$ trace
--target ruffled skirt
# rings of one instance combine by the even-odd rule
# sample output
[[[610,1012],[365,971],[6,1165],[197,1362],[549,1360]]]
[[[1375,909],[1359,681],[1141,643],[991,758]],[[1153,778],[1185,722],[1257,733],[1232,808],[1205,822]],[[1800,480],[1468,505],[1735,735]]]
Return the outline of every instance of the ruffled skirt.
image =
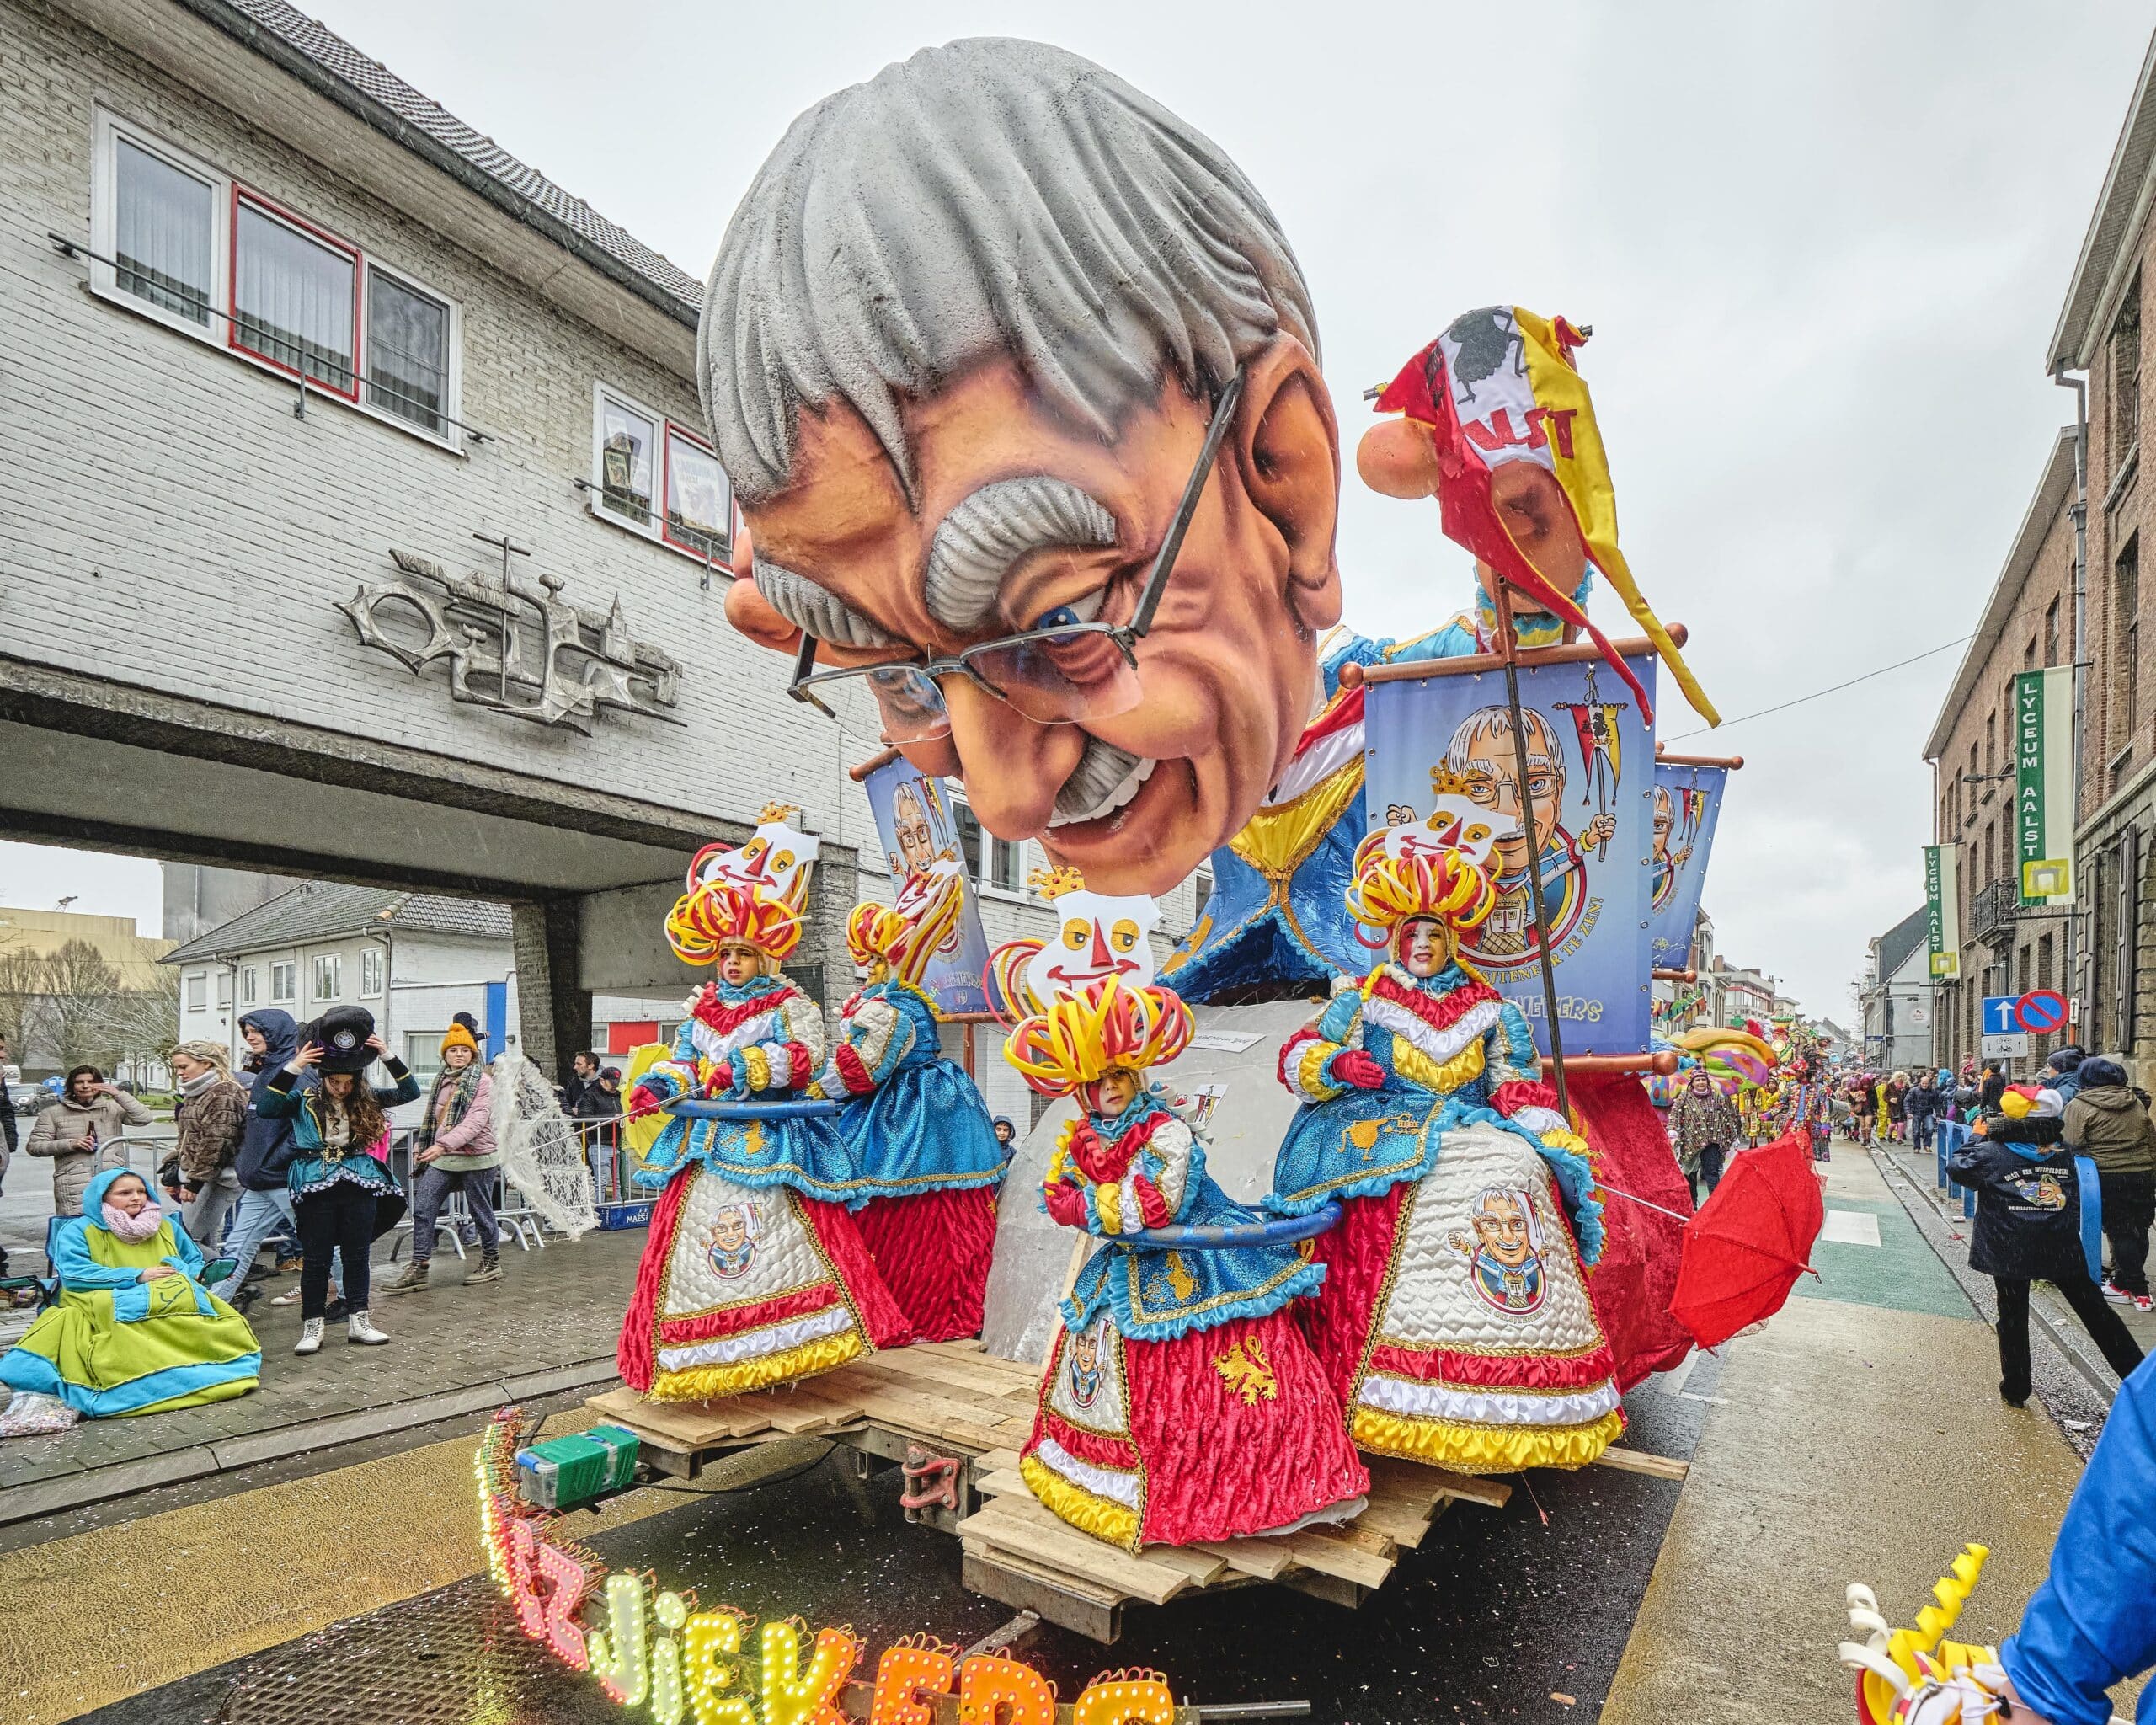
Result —
[[[1286,1309],[1155,1342],[1131,1341],[1119,1332],[1113,1311],[1104,1308],[1082,1332],[1059,1330],[1045,1371],[1034,1429],[1023,1453],[1021,1470],[1036,1497],[1054,1514],[1081,1530],[1125,1549],[1287,1531],[1308,1522],[1345,1519],[1360,1510],[1369,1478],[1347,1437],[1337,1398]]]
[[[1624,1429],[1611,1352],[1590,1302],[1577,1249],[1543,1160],[1513,1134],[1481,1124],[1448,1130],[1433,1171],[1381,1196],[1348,1199],[1341,1224],[1312,1243],[1328,1270],[1321,1293],[1298,1310],[1326,1377],[1348,1410],[1349,1432],[1361,1449],[1470,1473],[1506,1471],[1534,1466],[1578,1466],[1593,1461]]]
[[[867,1250],[918,1340],[944,1341],[977,1336],[982,1329],[985,1288],[992,1258],[996,1223],[996,1193],[992,1187],[933,1191],[907,1197],[874,1199],[852,1216]]]
[[[616,1350],[623,1381],[657,1401],[700,1401],[739,1394],[825,1373],[875,1348],[898,1346],[914,1339],[908,1322],[873,1263],[852,1217],[841,1206],[809,1199],[786,1186],[746,1187],[694,1163],[676,1175],[656,1204],[634,1290]]]

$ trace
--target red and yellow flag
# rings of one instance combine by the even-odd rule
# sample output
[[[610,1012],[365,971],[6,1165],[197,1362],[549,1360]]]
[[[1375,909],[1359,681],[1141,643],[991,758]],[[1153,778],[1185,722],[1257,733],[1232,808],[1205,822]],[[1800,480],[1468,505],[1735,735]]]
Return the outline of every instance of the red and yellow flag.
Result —
[[[1720,718],[1633,578],[1618,543],[1614,490],[1588,390],[1571,355],[1586,338],[1561,318],[1550,321],[1518,307],[1497,306],[1465,313],[1407,364],[1376,401],[1379,412],[1400,412],[1432,428],[1439,470],[1438,494],[1445,532],[1545,610],[1586,632],[1641,702],[1643,716],[1652,719],[1649,697],[1606,638],[1573,601],[1544,575],[1514,542],[1490,493],[1492,472],[1513,462],[1528,462],[1552,473],[1569,504],[1589,558],[1616,590],[1694,710],[1711,725]]]

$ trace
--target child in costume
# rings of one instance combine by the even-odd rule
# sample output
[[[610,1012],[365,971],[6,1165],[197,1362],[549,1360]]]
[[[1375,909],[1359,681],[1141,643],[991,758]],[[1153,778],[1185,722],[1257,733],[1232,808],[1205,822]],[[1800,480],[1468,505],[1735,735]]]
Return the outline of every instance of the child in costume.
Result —
[[[846,930],[849,950],[867,980],[842,1008],[838,1044],[817,1082],[816,1092],[847,1104],[836,1125],[856,1166],[851,1190],[857,1226],[873,1258],[919,1339],[948,1340],[979,1334],[995,1228],[995,1192],[1006,1166],[990,1118],[971,1076],[938,1051],[939,1014],[920,980],[929,960],[953,927],[962,901],[954,890],[919,901],[910,914],[877,902],[857,905]]]
[[[1283,1047],[1278,1075],[1305,1106],[1282,1143],[1268,1210],[1294,1216],[1338,1201],[1343,1220],[1312,1244],[1328,1272],[1322,1294],[1300,1314],[1363,1449],[1470,1472],[1591,1462],[1624,1429],[1611,1352],[1588,1300],[1584,1267],[1598,1254],[1603,1222],[1584,1142],[1568,1130],[1538,1073],[1535,1044],[1521,1012],[1456,960],[1457,935],[1480,924],[1496,899],[1488,874],[1463,852],[1389,849],[1383,831],[1364,841],[1348,904],[1359,923],[1385,932],[1389,956],[1358,985],[1343,983],[1323,1012]]]
[[[83,1215],[63,1220],[54,1232],[51,1265],[61,1287],[58,1300],[0,1360],[0,1387],[57,1398],[83,1418],[97,1418],[163,1412],[237,1397],[258,1386],[259,1346],[246,1319],[200,1284],[204,1252],[157,1205],[139,1173],[115,1167],[93,1174],[84,1191]]]
[[[1292,1300],[1318,1288],[1325,1273],[1291,1245],[1181,1250],[1123,1240],[1141,1229],[1258,1223],[1207,1175],[1203,1145],[1143,1073],[1182,1052],[1193,1032],[1189,1012],[1171,991],[1107,977],[1059,996],[1011,1031],[1006,1055],[1033,1088],[1048,1096],[1076,1095],[1085,1112],[1067,1127],[1051,1160],[1043,1202],[1054,1220],[1102,1238],[1063,1305],[1022,1471],[1036,1497],[1054,1514],[1089,1534],[1129,1549],[1289,1530],[1308,1521],[1345,1519],[1361,1509],[1369,1477],[1346,1437],[1337,1399],[1287,1311]]]
[[[638,1184],[662,1187],[616,1353],[623,1381],[656,1400],[702,1400],[730,1396],[830,1370],[866,1352],[910,1341],[910,1332],[844,1206],[852,1195],[854,1169],[833,1124],[826,1118],[678,1119],[667,1122],[635,1178]],[[692,996],[670,1058],[642,1075],[632,1106],[649,1108],[678,1097],[775,1103],[802,1097],[825,1057],[821,1012],[777,967],[799,941],[801,918],[786,900],[721,875],[706,879],[678,900],[666,924],[670,943],[686,963],[717,962],[718,975]]]

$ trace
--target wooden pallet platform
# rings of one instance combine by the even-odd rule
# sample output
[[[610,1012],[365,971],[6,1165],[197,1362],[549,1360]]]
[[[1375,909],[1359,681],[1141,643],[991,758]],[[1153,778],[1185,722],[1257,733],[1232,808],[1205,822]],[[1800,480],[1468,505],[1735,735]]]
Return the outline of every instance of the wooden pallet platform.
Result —
[[[742,1446],[800,1435],[825,1435],[894,1460],[912,1443],[962,1461],[958,1510],[927,1518],[961,1538],[968,1587],[1106,1642],[1117,1639],[1126,1605],[1160,1605],[1198,1590],[1276,1583],[1353,1607],[1388,1578],[1401,1549],[1418,1546],[1436,1516],[1456,1499],[1501,1508],[1511,1495],[1508,1485],[1406,1462],[1369,1459],[1372,1487],[1365,1509],[1351,1522],[1278,1536],[1126,1552],[1073,1529],[1037,1503],[1019,1473],[1019,1450],[1032,1431],[1038,1370],[989,1354],[970,1341],[921,1344],[874,1354],[796,1386],[703,1403],[651,1402],[625,1386],[588,1400],[590,1409],[637,1432],[659,1471],[692,1477],[706,1459]]]

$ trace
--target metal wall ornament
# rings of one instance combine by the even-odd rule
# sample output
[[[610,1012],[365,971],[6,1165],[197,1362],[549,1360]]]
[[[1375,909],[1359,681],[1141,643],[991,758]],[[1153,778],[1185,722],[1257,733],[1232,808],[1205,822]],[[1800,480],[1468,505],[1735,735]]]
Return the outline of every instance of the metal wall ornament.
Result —
[[[418,676],[436,660],[447,660],[453,700],[589,735],[601,708],[679,724],[687,723],[670,710],[677,704],[682,665],[666,652],[630,634],[618,593],[603,615],[561,599],[563,579],[547,574],[531,580],[510,573],[509,555],[528,554],[501,540],[488,541],[504,547],[501,574],[454,575],[428,558],[393,548],[389,554],[402,574],[392,580],[361,585],[352,599],[336,606],[350,620],[362,644],[387,653]],[[385,632],[381,617],[385,606],[414,613],[427,638],[415,648]]]

